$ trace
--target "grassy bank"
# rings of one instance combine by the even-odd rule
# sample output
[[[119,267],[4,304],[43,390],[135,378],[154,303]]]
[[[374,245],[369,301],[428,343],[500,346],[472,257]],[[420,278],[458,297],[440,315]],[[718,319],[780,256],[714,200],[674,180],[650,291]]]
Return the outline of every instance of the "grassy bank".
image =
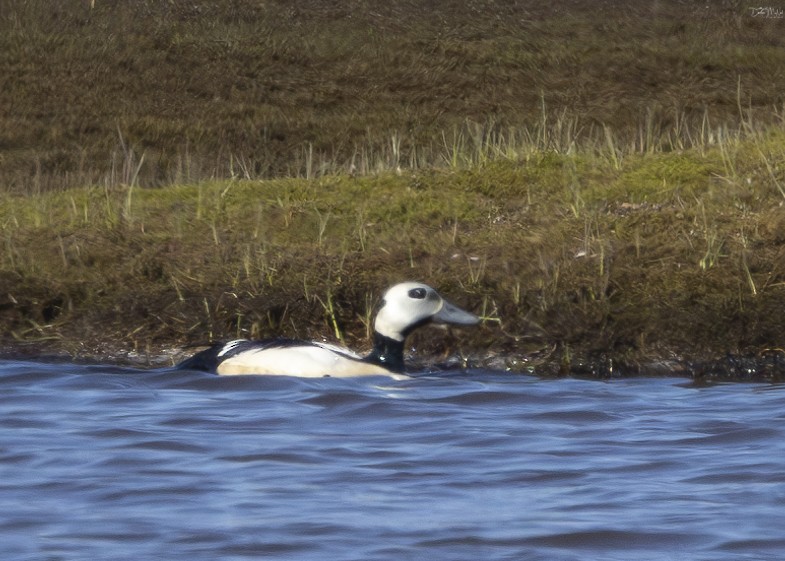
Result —
[[[89,355],[117,348],[155,354],[163,347],[232,337],[282,335],[340,340],[364,349],[373,309],[382,289],[398,280],[424,279],[485,319],[483,327],[450,337],[427,331],[412,342],[424,355],[459,352],[476,362],[549,372],[584,366],[600,375],[639,364],[671,359],[698,360],[730,354],[758,353],[780,347],[785,327],[782,310],[785,288],[785,133],[777,128],[714,145],[671,153],[532,153],[520,160],[497,158],[478,165],[358,177],[339,175],[310,179],[216,181],[156,189],[92,187],[46,193],[37,197],[3,196],[0,217],[4,230],[0,311],[7,342]]]
[[[85,357],[157,357],[169,349],[231,337],[282,335],[340,340],[362,350],[379,295],[391,283],[406,279],[424,280],[485,319],[481,328],[452,334],[417,333],[412,342],[419,357],[466,357],[471,363],[548,374],[578,372],[596,376],[665,371],[688,363],[694,372],[774,379],[784,374],[785,226],[785,42],[781,19],[759,17],[739,3],[601,2],[512,3],[497,1],[438,3],[356,1],[295,3],[242,0],[149,2],[88,1],[51,5],[35,0],[7,0],[0,15],[0,331],[5,352],[53,352]]]

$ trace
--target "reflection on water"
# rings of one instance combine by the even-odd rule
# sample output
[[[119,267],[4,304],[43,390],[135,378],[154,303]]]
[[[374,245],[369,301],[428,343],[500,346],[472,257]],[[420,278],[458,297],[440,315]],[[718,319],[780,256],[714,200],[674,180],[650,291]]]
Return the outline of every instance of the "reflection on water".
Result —
[[[785,553],[785,395],[781,386],[721,385],[697,389],[675,379],[630,379],[610,382],[555,380],[477,371],[399,381],[384,378],[303,380],[281,377],[214,377],[199,373],[0,361],[0,554],[1,559],[224,560],[264,558],[354,560],[544,560],[781,559]]]

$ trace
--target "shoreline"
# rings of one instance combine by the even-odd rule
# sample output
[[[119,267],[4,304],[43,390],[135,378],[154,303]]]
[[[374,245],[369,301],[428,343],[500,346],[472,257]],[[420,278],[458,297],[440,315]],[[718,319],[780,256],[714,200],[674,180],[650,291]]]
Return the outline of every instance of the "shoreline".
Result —
[[[699,386],[721,383],[757,383],[780,384],[785,382],[785,349],[767,349],[756,355],[729,355],[698,360],[684,360],[673,357],[666,359],[653,359],[644,363],[625,363],[606,356],[595,360],[582,359],[569,364],[556,357],[529,356],[516,358],[486,355],[471,351],[466,355],[443,358],[421,356],[407,359],[411,364],[407,371],[417,377],[431,373],[436,376],[455,371],[473,372],[481,371],[493,374],[532,376],[544,379],[574,378],[601,381],[636,378],[681,378]],[[191,356],[203,346],[197,345],[181,347],[167,344],[141,351],[105,344],[73,355],[74,342],[61,347],[26,342],[14,344],[4,344],[0,354],[0,360],[36,362],[52,364],[65,363],[149,370],[174,368],[181,361]]]

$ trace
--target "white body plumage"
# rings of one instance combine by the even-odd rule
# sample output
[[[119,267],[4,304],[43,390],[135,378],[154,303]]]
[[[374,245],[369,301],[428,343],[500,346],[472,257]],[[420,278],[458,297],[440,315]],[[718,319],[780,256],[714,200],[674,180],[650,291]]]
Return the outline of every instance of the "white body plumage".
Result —
[[[396,375],[404,372],[403,347],[406,336],[418,327],[430,323],[473,325],[479,322],[479,318],[447,302],[432,288],[421,283],[407,282],[393,286],[385,294],[374,324],[374,348],[368,356],[362,357],[347,349],[323,343],[285,339],[272,339],[260,341],[238,340],[216,345],[180,363],[180,368],[205,370],[224,375],[250,374],[267,375],[287,375],[305,377],[318,377],[327,376],[346,377],[368,375]]]

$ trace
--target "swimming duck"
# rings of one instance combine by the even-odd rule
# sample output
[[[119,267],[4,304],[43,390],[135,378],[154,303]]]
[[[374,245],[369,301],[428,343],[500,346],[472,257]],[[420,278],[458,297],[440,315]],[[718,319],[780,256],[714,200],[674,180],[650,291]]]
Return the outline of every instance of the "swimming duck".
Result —
[[[479,321],[478,317],[453,305],[440,296],[436,290],[424,284],[413,282],[405,282],[392,287],[385,293],[374,323],[373,349],[368,356],[362,357],[347,349],[323,343],[281,338],[256,341],[242,339],[214,345],[179,364],[178,368],[210,371],[222,375],[251,374],[286,375],[303,377],[379,375],[399,374],[404,372],[404,342],[407,336],[417,328],[430,323],[464,325],[476,325]]]

